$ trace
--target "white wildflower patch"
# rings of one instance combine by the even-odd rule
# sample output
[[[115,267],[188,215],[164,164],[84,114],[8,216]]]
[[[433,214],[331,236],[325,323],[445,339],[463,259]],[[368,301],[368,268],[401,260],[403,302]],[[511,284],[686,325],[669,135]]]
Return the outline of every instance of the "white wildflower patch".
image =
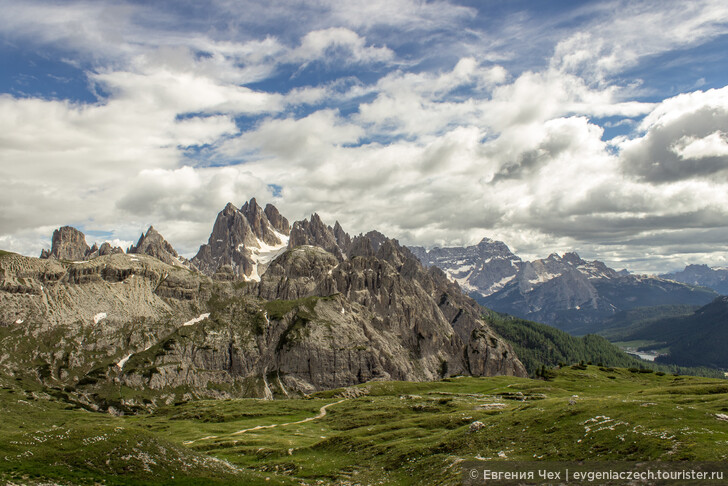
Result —
[[[586,420],[582,424],[585,430],[585,435],[598,432],[605,430],[609,430],[614,431],[617,426],[628,426],[629,423],[621,421],[616,421],[610,417],[601,415]]]

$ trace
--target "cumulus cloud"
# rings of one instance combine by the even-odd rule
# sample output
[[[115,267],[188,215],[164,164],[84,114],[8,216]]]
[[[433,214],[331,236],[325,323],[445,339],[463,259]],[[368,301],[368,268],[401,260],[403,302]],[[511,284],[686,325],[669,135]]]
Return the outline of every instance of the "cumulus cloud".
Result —
[[[299,46],[288,53],[289,62],[305,63],[311,61],[324,59],[330,62],[342,62],[346,63],[365,62],[383,62],[391,60],[394,56],[394,52],[386,47],[367,46],[365,39],[349,29],[339,27],[313,31],[304,36]]]
[[[728,87],[720,89],[687,93],[665,100],[651,113],[645,118],[639,127],[645,135],[621,142],[623,170],[648,182],[663,183],[691,178],[704,178],[725,173],[728,168],[728,157],[724,135],[728,130]]]
[[[720,131],[716,131],[702,138],[698,138],[691,136],[685,136],[678,140],[672,147],[672,151],[676,153],[681,159],[699,159],[728,156],[728,134]]]
[[[619,80],[620,73],[647,57],[707,42],[725,33],[726,7],[720,2],[661,2],[659,6],[629,2],[589,4],[563,18],[511,13],[514,24],[484,29],[485,12],[444,1],[304,2],[231,2],[216,0],[207,15],[216,21],[214,30],[197,18],[155,5],[94,3],[2,3],[11,14],[0,20],[0,30],[11,39],[45,48],[53,44],[76,61],[99,96],[97,103],[76,103],[59,99],[0,95],[0,176],[7,186],[0,194],[0,246],[34,254],[56,226],[67,224],[111,232],[109,238],[130,242],[151,223],[188,257],[207,239],[216,213],[229,201],[239,205],[252,196],[275,203],[288,218],[296,220],[315,212],[355,233],[376,228],[407,243],[431,245],[473,244],[484,236],[502,239],[527,258],[575,248],[586,256],[648,269],[698,258],[717,263],[722,257],[714,245],[727,237],[728,88],[691,92],[650,103],[637,96],[639,80]],[[518,46],[536,43],[550,55],[528,66],[517,65]],[[624,127],[628,133],[607,141],[605,129]],[[419,48],[410,41],[414,37],[426,39]]]

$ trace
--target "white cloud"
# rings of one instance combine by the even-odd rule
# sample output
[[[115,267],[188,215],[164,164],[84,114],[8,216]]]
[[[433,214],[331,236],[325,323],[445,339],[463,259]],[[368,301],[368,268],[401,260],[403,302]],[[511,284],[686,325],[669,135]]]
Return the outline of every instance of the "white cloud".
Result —
[[[714,258],[707,247],[689,241],[689,235],[705,234],[707,242],[726,237],[728,88],[693,92],[650,104],[638,100],[639,80],[613,81],[626,68],[647,57],[704,42],[724,33],[727,8],[720,2],[601,3],[584,6],[565,20],[529,18],[485,32],[478,24],[489,20],[475,9],[440,1],[348,1],[239,3],[217,0],[209,13],[216,29],[195,18],[180,18],[158,6],[125,5],[118,8],[102,3],[37,4],[6,2],[0,30],[11,39],[36,45],[56,44],[87,72],[90,83],[105,95],[95,104],[0,95],[0,176],[7,186],[0,194],[0,246],[36,254],[54,227],[69,223],[113,232],[112,238],[129,241],[151,223],[188,257],[207,239],[215,215],[229,200],[237,205],[253,196],[275,203],[288,218],[299,219],[317,210],[329,223],[338,218],[347,230],[357,232],[377,228],[408,243],[469,244],[486,235],[504,240],[529,257],[571,249],[643,266],[679,260],[643,256],[654,249]],[[554,51],[550,62],[542,59],[523,69],[511,69],[521,44]],[[637,131],[605,143],[603,126],[634,127]],[[269,183],[281,186],[281,195],[274,198]],[[328,78],[332,71],[345,73],[339,79]],[[600,126],[601,117],[615,118]]]
[[[619,143],[622,153],[623,170],[644,180],[661,183],[686,179],[711,177],[728,171],[728,155],[725,151],[725,140],[721,134],[728,133],[728,86],[718,90],[697,91],[680,95],[663,101],[639,124],[643,135],[632,139],[626,139]]]
[[[603,82],[606,76],[613,75],[626,67],[634,65],[641,59],[678,48],[687,48],[724,34],[728,20],[728,5],[719,0],[709,0],[686,2],[678,0],[670,0],[657,3],[620,1],[600,2],[595,11],[595,19],[577,32],[558,42],[551,63],[552,68],[564,72],[577,73],[594,82]]]
[[[394,58],[394,52],[386,47],[367,46],[365,39],[349,29],[343,28],[331,28],[323,30],[311,31],[302,38],[300,46],[288,53],[288,60],[295,63],[306,63],[311,61],[324,59],[328,62],[356,63],[361,62],[372,63],[389,61]]]
[[[676,142],[671,148],[674,153],[681,159],[697,159],[719,157],[724,157],[728,156],[728,134],[720,131],[716,131],[702,138],[687,136],[683,137]]]
[[[324,0],[323,4],[331,9],[331,15],[334,21],[343,22],[348,26],[370,29],[385,26],[397,27],[406,30],[415,30],[424,29],[434,26],[450,25],[457,27],[462,20],[472,18],[477,15],[475,9],[453,4],[445,1],[433,1],[425,2],[417,0],[372,0],[365,2],[354,0]]]

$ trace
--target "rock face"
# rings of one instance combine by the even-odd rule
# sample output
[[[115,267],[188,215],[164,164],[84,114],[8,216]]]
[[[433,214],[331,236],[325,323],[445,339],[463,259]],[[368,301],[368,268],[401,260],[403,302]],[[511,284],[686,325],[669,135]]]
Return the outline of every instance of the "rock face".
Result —
[[[54,231],[52,238],[52,247],[50,251],[44,250],[41,255],[41,258],[52,258],[76,261],[84,260],[92,251],[86,242],[84,234],[75,228],[69,226],[65,226]]]
[[[69,226],[65,226],[54,231],[52,238],[52,246],[51,250],[42,250],[40,257],[42,259],[52,258],[75,261],[89,260],[104,255],[123,253],[122,249],[118,247],[112,247],[108,242],[104,242],[100,248],[95,244],[89,248],[86,242],[84,234],[75,228]]]
[[[375,380],[432,380],[457,374],[526,376],[526,371],[511,347],[482,320],[479,307],[437,268],[424,268],[407,248],[377,232],[351,237],[337,223],[332,229],[314,215],[311,220],[294,223],[290,245],[270,261],[258,280],[239,281],[231,265],[219,265],[213,277],[163,262],[158,249],[173,254],[151,228],[133,248],[137,253],[104,255],[87,262],[35,259],[9,254],[0,257],[0,322],[9,338],[0,342],[0,371],[8,375],[31,377],[50,387],[62,388],[90,406],[130,411],[197,397],[288,396]],[[265,248],[275,247],[289,224],[271,207],[262,210],[253,200],[239,210],[230,205],[218,216],[210,243],[207,250],[233,248],[260,250],[254,263],[260,265]],[[124,398],[120,397],[112,383],[125,385]]]
[[[531,261],[522,261],[501,242],[485,239],[477,245],[464,248],[435,248],[429,251],[413,246],[412,251],[426,264],[440,267],[467,292],[483,305],[497,311],[549,324],[572,333],[581,334],[598,331],[600,323],[617,312],[638,307],[671,304],[703,305],[715,297],[714,293],[656,277],[632,275],[625,271],[615,271],[599,261],[584,261],[577,253],[553,254],[547,258]]]
[[[728,295],[728,269],[716,267],[712,268],[702,264],[696,265],[687,265],[684,270],[677,272],[661,275],[662,278],[668,279],[692,285],[707,287],[714,290],[722,295]]]
[[[352,238],[337,223],[333,229],[323,224],[317,215],[313,215],[310,222],[295,222],[288,251],[273,262],[255,289],[258,296],[266,300],[318,298],[333,296],[346,303],[328,319],[348,321],[348,332],[339,337],[339,341],[323,343],[325,348],[339,346],[342,338],[352,347],[366,351],[368,367],[363,369],[358,363],[363,353],[346,357],[329,356],[330,360],[318,364],[336,375],[332,367],[337,361],[350,371],[350,380],[354,377],[411,380],[424,380],[457,374],[491,375],[498,374],[525,376],[525,370],[508,344],[502,340],[480,319],[477,304],[467,297],[437,268],[426,270],[407,248],[375,231]],[[310,362],[313,350],[304,352]],[[359,336],[355,340],[341,336]],[[344,386],[329,382],[326,386]],[[337,329],[345,325],[337,322]],[[293,242],[303,242],[297,247]]]
[[[199,309],[205,307],[212,294],[212,279],[180,267],[173,267],[145,254],[129,255],[116,253],[102,256],[83,262],[52,259],[43,260],[8,254],[0,259],[0,325],[3,329],[3,339],[0,343],[0,371],[3,375],[38,380],[51,387],[72,389],[76,400],[94,407],[103,406],[109,398],[98,390],[117,378],[119,369],[116,365],[123,357],[152,347],[181,324],[199,315]]]
[[[128,365],[134,367],[139,362],[160,371],[148,382],[153,388],[190,387],[208,390],[213,382],[215,389],[232,390],[263,397],[291,394],[352,385],[375,379],[431,380],[456,374],[526,376],[526,371],[508,344],[500,338],[480,319],[477,304],[467,297],[437,268],[426,270],[406,248],[376,232],[351,238],[337,223],[333,229],[314,214],[311,219],[293,223],[287,250],[274,259],[257,281],[250,281],[243,291],[250,297],[215,303],[209,319],[188,328],[180,328],[152,357],[133,358]],[[142,374],[131,372],[124,378],[130,386],[141,386],[146,382]],[[239,221],[233,208],[229,206],[218,221]]]
[[[171,244],[166,241],[160,233],[150,226],[146,233],[141,235],[136,245],[132,245],[127,251],[128,254],[145,254],[156,258],[169,265],[178,266],[191,267],[190,262],[182,257],[181,258]]]
[[[318,214],[313,214],[309,220],[295,222],[291,230],[290,235],[289,247],[293,248],[296,247],[306,245],[318,246],[331,253],[340,260],[345,259],[345,252],[339,244],[337,237],[333,228],[324,224]],[[343,231],[337,221],[336,225],[339,229],[339,237],[344,239]]]
[[[115,254],[119,254],[124,253],[122,249],[119,247],[112,247],[108,242],[104,242],[99,249],[99,251],[98,256],[102,256]]]
[[[287,220],[281,216],[276,208],[269,204],[263,211],[254,198],[238,209],[230,202],[218,215],[207,244],[201,246],[197,254],[191,261],[199,270],[208,275],[215,275],[222,267],[229,266],[234,277],[246,280],[258,280],[272,259],[286,249],[291,230]]]

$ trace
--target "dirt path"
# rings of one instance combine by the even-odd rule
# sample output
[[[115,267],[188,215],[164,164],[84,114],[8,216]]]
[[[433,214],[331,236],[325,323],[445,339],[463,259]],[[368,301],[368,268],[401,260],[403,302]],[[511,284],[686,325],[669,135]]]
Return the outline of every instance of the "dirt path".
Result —
[[[336,402],[330,403],[321,407],[318,415],[297,421],[285,423],[266,425],[261,425],[246,429],[244,429],[224,435],[221,437],[230,436],[236,436],[251,431],[274,428],[279,427],[304,423],[320,419],[326,416],[328,407],[341,403],[348,399],[343,399]],[[183,442],[184,445],[189,445],[201,441],[220,438],[220,436],[207,436],[202,438]]]

